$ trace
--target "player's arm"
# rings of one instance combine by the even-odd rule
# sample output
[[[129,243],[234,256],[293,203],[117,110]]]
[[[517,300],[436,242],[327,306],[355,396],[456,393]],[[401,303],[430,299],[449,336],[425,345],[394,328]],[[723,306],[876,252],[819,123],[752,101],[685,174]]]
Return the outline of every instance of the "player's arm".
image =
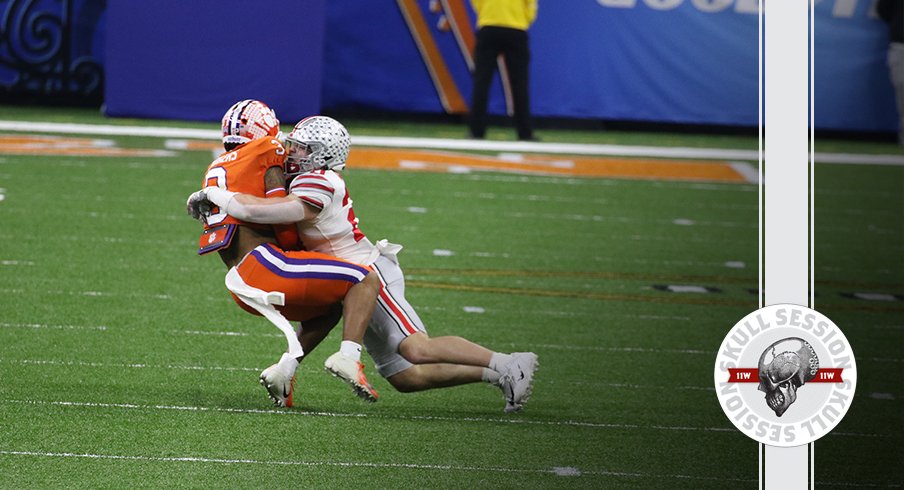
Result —
[[[271,224],[293,223],[317,217],[317,210],[310,209],[298,197],[291,195],[280,197],[261,198],[247,194],[236,193],[216,187],[203,188],[204,197],[224,211],[235,218],[252,223]]]

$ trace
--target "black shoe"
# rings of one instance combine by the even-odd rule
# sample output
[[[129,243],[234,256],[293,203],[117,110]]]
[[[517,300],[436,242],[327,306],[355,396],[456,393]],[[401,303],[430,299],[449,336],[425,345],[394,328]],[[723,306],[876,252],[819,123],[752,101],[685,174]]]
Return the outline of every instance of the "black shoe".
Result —
[[[478,135],[469,132],[467,136],[468,138],[473,139],[481,140],[485,139],[485,136],[483,135]]]
[[[532,136],[524,137],[518,137],[518,141],[531,142],[540,142],[541,140],[540,138],[534,135],[530,135]]]

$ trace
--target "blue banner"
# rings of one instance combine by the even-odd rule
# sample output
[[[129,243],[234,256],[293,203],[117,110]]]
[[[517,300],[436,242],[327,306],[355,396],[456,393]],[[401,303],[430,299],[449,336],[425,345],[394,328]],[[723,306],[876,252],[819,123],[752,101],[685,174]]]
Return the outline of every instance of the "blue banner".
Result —
[[[219,119],[228,107],[238,100],[253,98],[262,100],[275,109],[281,120],[292,122],[303,116],[319,112],[325,11],[325,0],[263,0],[252,2],[233,0],[118,0],[108,3],[105,112],[111,116],[166,118],[210,121]]]
[[[757,0],[540,0],[538,17],[530,32],[532,54],[530,94],[534,116],[658,122],[754,126],[758,124],[759,5]],[[467,0],[396,0],[394,9],[381,2],[332,2],[328,9],[328,33],[325,57],[330,75],[323,85],[323,106],[328,109],[363,108],[388,111],[466,113],[471,89],[466,36],[473,35],[474,15]],[[885,57],[886,30],[871,11],[872,0],[822,0],[815,6],[815,120],[818,129],[894,131],[897,124]],[[490,113],[503,114],[507,111],[504,91],[498,79],[491,92]]]
[[[893,89],[887,64],[888,32],[886,26],[875,16],[873,0],[824,0],[816,5],[814,66],[814,116],[817,129],[876,131],[897,131],[898,122]]]
[[[251,4],[235,0],[155,1],[123,0],[108,3],[106,40],[106,111],[108,115],[207,120],[216,120],[234,100],[258,97],[273,106],[285,122],[322,111],[363,109],[374,111],[466,114],[470,105],[475,17],[468,0],[299,1],[265,0]],[[530,32],[532,56],[530,94],[534,116],[718,125],[756,126],[758,122],[759,0],[540,0],[538,17]],[[815,122],[818,129],[893,132],[897,127],[893,93],[885,60],[888,33],[872,11],[873,0],[817,0],[815,8]],[[497,77],[491,90],[490,113],[507,113],[507,85]]]

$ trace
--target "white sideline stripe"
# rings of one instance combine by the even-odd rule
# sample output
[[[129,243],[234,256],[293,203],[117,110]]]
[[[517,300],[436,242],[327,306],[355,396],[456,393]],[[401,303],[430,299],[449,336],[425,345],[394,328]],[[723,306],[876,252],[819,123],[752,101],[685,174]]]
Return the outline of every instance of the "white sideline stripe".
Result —
[[[43,294],[69,295],[95,297],[122,297],[145,298],[150,298],[164,300],[171,300],[174,298],[165,294],[149,294],[127,293],[122,293],[98,291],[73,291],[51,290],[45,290]],[[15,288],[0,288],[0,293],[9,294],[14,294],[33,293],[34,291]]]
[[[35,262],[31,261],[8,260],[0,260],[0,265],[35,265]],[[0,189],[0,197],[2,197],[2,189]],[[1,201],[3,199],[1,198],[0,198]]]
[[[508,152],[532,152],[579,155],[619,156],[705,159],[759,161],[758,150],[744,150],[701,148],[632,146],[594,144],[579,144],[426,138],[372,136],[360,135],[352,138],[352,143],[361,146],[401,148],[419,148]],[[191,128],[131,126],[0,120],[0,130],[76,134],[159,137],[166,138],[189,138],[219,140],[221,136],[220,130]],[[893,155],[835,154],[815,153],[816,163],[835,163],[904,166],[904,156]]]
[[[158,365],[138,363],[125,364],[119,363],[103,363],[76,361],[36,360],[27,359],[23,360],[0,359],[0,362],[13,364],[36,365],[80,366],[85,367],[112,368],[129,368],[142,369],[146,368],[159,369],[172,369],[202,371],[249,371],[260,372],[262,368],[225,367],[211,366]]]
[[[174,138],[220,139],[222,136],[219,130],[167,127],[129,126],[92,124],[18,121],[0,120],[0,129],[12,131],[100,135],[123,136],[136,136]]]
[[[555,350],[572,350],[602,352],[616,352],[661,354],[712,355],[710,351],[698,349],[678,349],[625,346],[598,346],[576,345],[546,344],[533,344],[531,348],[541,348]],[[0,362],[31,364],[83,365],[97,367],[105,367],[109,366],[143,368],[171,368],[176,369],[253,371],[261,368],[185,366],[170,366],[135,364],[123,364],[79,363],[75,361],[23,360],[0,360]],[[249,333],[245,332],[220,331],[180,330],[170,330],[171,333],[191,335],[230,336],[241,337],[282,337],[282,335],[262,332]],[[87,326],[34,324],[0,323],[0,328],[65,329],[84,329],[109,330],[108,326]],[[865,361],[896,363],[903,363],[904,359],[898,358],[854,357],[859,361]],[[515,347],[519,344],[508,344]],[[14,290],[5,290],[10,293]],[[18,290],[14,292],[25,292]]]
[[[697,349],[678,349],[639,347],[627,346],[615,347],[576,345],[544,344],[534,344],[532,348],[542,348],[556,350],[577,350],[601,352],[623,352],[650,353],[657,354],[662,353],[696,355],[711,355],[709,351]],[[80,365],[95,367],[163,368],[201,370],[253,371],[261,368],[186,366],[169,365],[119,364],[88,363],[73,361],[26,360],[0,360],[0,362],[27,364]],[[259,332],[252,333],[246,332],[221,331],[179,330],[170,330],[171,333],[191,335],[200,335],[246,337],[282,337],[282,335]],[[101,325],[97,326],[61,325],[11,323],[0,322],[0,328],[62,329],[109,330],[110,327]],[[860,361],[866,360],[877,362],[902,363],[904,359],[896,358],[856,357]]]
[[[244,464],[318,467],[327,466],[343,467],[384,468],[478,472],[548,474],[563,477],[573,478],[585,475],[639,478],[679,479],[736,482],[754,482],[756,479],[746,479],[711,477],[676,474],[658,474],[648,473],[583,470],[571,467],[554,467],[545,469],[462,466],[442,464],[392,463],[326,461],[293,461],[209,458],[197,457],[164,457],[158,456],[124,455],[60,452],[47,452],[0,450],[0,455],[13,456],[100,459],[161,462],[184,462],[226,464]]]
[[[586,350],[606,352],[628,352],[651,353],[672,353],[698,355],[711,355],[713,352],[696,349],[666,349],[656,348],[634,347],[617,347],[585,346],[562,345],[552,344],[533,344],[532,348],[543,348],[559,350]]]
[[[661,348],[629,347],[631,346],[619,347],[585,346],[546,344],[533,344],[531,348],[544,348],[558,350],[579,350],[605,352],[627,352],[650,353],[666,353],[696,355],[713,355],[710,351],[694,349],[675,349]],[[854,357],[858,361],[867,361],[880,362],[899,363],[904,362],[903,358]],[[517,344],[508,344],[512,346]]]
[[[534,344],[532,348],[542,348],[558,350],[579,350],[605,352],[668,353],[699,355],[711,355],[710,351],[691,349],[666,349],[628,346],[622,347],[611,347],[576,345],[538,344]],[[87,326],[34,324],[0,323],[0,327],[6,328],[61,329],[75,329],[108,330],[108,326]],[[249,337],[273,336],[282,337],[278,334],[235,332],[229,331],[172,330],[171,333],[182,333],[190,335],[213,335]],[[49,364],[70,362],[74,361],[61,361],[23,360],[17,361],[7,360],[4,362],[37,363],[45,363]],[[216,369],[251,370],[257,368],[209,368]],[[128,367],[164,367],[139,364],[135,364]],[[90,363],[86,365],[101,367],[105,365],[97,363]],[[190,369],[202,370],[207,368],[197,366]],[[901,360],[882,359],[886,361],[897,362]]]
[[[10,323],[0,322],[0,328],[19,328],[42,329],[62,329],[85,330],[99,330],[104,331],[108,329],[108,327],[103,325],[93,326],[63,325],[35,324]]]
[[[571,381],[570,384],[580,386],[619,388],[648,391],[653,390],[667,391],[668,390],[679,390],[709,392],[714,392],[716,389],[712,386],[686,386],[688,385],[679,386],[643,385],[630,383],[598,383],[579,381]],[[855,396],[859,398],[869,398],[877,400],[890,401],[898,400],[893,393],[875,392],[867,394],[856,394]]]
[[[271,334],[260,332],[242,332],[232,331],[206,330],[170,330],[169,332],[175,334],[212,336],[243,337],[274,337],[283,338],[283,334]],[[12,323],[0,322],[0,328],[19,328],[42,329],[60,329],[83,330],[96,330],[105,331],[110,330],[110,327],[102,325],[93,326],[79,325],[60,325],[42,324]]]
[[[226,464],[250,464],[273,465],[308,466],[314,467],[321,466],[383,468],[426,469],[463,471],[525,473],[556,473],[551,469],[522,469],[514,468],[480,467],[403,463],[379,463],[328,461],[291,461],[240,459],[231,459],[192,457],[165,457],[126,455],[118,455],[79,453],[65,453],[0,450],[0,455],[77,458],[150,461],[161,462],[192,462]]]
[[[124,364],[89,363],[89,362],[45,360],[0,360],[12,364],[39,365],[64,365],[105,368],[114,367],[172,369],[201,371],[205,370],[249,372],[259,371],[259,368],[216,367],[169,365]],[[572,384],[582,385],[605,386],[615,388],[640,389],[675,389],[714,392],[713,386],[675,386],[671,387],[642,385],[629,383],[588,383],[576,381]],[[66,329],[85,329],[108,330],[106,326],[89,327],[66,325],[56,325],[52,326],[32,324],[0,324],[0,327],[43,328]],[[209,335],[284,337],[280,334],[252,334],[237,332],[175,331],[171,331],[177,333]],[[668,352],[654,349],[628,348],[608,348],[607,351],[632,352],[650,352],[655,353]],[[859,395],[884,400],[895,400],[896,398],[893,394],[883,393],[874,393],[870,395]],[[677,350],[675,352],[689,352]]]
[[[284,334],[276,334],[239,332],[231,331],[214,331],[192,330],[171,330],[170,333],[178,334],[212,336],[243,337],[265,337],[284,338]]]
[[[212,336],[243,337],[260,337],[281,338],[285,338],[284,334],[278,333],[248,332],[226,331],[216,331],[194,330],[171,330],[170,333],[177,334],[193,335]]]
[[[376,415],[360,413],[308,412],[297,410],[259,409],[249,409],[164,405],[149,405],[83,402],[4,399],[2,403],[11,403],[33,405],[47,405],[82,408],[115,408],[137,410],[167,410],[174,411],[276,415],[291,416],[307,416],[341,418],[372,418],[377,419],[455,422],[490,423],[526,425],[557,426],[610,429],[647,429],[677,431],[724,432],[729,433],[737,432],[734,428],[673,426],[601,423],[569,420],[557,421],[528,420],[520,418],[447,417],[439,416],[406,416]]]
[[[162,410],[196,412],[255,414],[291,416],[313,416],[317,417],[401,420],[512,424],[547,426],[611,429],[646,429],[670,431],[689,431],[735,433],[737,429],[717,427],[700,427],[626,424],[600,423],[569,420],[555,421],[529,420],[521,418],[448,417],[438,416],[409,416],[377,415],[360,413],[306,412],[298,410],[262,409],[247,409],[166,405],[147,405],[85,402],[30,400],[2,399],[0,403],[10,403],[32,405],[47,405],[82,408],[115,408],[137,410]],[[890,437],[886,435],[857,433],[838,433],[832,432],[833,436],[881,438]]]

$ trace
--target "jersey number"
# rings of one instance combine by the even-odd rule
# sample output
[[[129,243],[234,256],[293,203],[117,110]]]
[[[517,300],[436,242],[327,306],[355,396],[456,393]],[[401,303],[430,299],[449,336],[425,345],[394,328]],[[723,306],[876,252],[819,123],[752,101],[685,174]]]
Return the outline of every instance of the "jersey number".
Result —
[[[226,168],[220,167],[214,167],[209,170],[205,176],[205,187],[214,186],[227,190]],[[225,212],[214,206],[211,213],[207,218],[207,222],[208,226],[214,226],[222,222],[228,216]]]
[[[351,200],[347,190],[343,199],[343,207],[348,207],[348,213],[347,218],[351,225],[355,242],[358,242],[364,238],[365,236],[358,227],[358,223],[359,221],[356,217],[353,209],[351,206]]]

